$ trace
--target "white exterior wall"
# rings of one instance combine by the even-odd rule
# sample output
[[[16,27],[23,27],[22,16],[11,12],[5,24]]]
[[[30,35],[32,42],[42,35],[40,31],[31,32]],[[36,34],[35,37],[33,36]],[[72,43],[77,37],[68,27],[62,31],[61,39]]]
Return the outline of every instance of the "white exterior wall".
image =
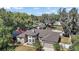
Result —
[[[17,38],[17,42],[21,42],[19,43],[24,44],[25,43],[25,39],[23,38]]]
[[[73,44],[69,44],[59,43],[59,45],[63,48],[69,49],[69,47]]]
[[[28,36],[27,35],[27,39],[28,41],[26,43],[31,44],[35,43],[35,39],[38,37]],[[17,38],[17,42],[21,42],[19,43],[24,44],[25,42],[25,38]]]
[[[36,38],[37,37],[29,36],[28,37],[28,42],[26,43],[30,44],[34,43]]]

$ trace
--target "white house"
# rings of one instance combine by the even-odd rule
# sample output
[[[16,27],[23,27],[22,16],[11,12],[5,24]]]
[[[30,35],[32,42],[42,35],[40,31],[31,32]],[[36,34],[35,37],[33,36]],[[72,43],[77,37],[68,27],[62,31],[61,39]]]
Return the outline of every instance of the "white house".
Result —
[[[34,32],[34,30],[27,30],[27,31],[17,36],[17,42],[20,42],[21,44],[28,43],[26,44],[31,44],[35,43],[35,40],[38,39],[38,33]]]

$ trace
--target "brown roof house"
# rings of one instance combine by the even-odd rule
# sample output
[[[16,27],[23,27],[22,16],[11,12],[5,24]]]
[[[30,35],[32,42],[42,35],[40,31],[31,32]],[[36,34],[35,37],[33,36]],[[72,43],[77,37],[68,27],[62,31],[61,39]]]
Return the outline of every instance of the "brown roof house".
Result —
[[[28,30],[25,32],[17,36],[17,42],[19,42],[23,44],[24,43],[26,43],[31,44],[36,42],[34,41],[38,39],[42,44],[43,46],[45,42],[46,43],[52,44],[58,42],[60,37],[60,33],[58,32],[54,32],[50,29],[31,29],[33,30]]]

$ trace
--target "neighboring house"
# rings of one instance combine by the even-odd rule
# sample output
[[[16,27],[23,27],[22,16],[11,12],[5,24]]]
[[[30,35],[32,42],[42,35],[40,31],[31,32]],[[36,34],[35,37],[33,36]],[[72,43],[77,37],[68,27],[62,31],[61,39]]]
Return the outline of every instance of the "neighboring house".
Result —
[[[57,26],[61,26],[61,23],[58,21],[54,21],[56,22],[52,25]]]
[[[69,50],[69,47],[72,45],[71,36],[70,37],[66,37],[62,36],[61,38],[61,42],[59,44],[61,48],[61,50]]]
[[[46,27],[47,26],[43,23],[38,23],[37,29],[45,29]]]
[[[22,31],[18,26],[16,30],[12,32],[12,36],[14,43],[16,42],[17,38],[16,37],[23,32],[25,31]]]
[[[43,46],[44,45],[47,43],[50,44],[58,43],[60,37],[60,33],[58,32],[53,32],[52,30],[44,29],[31,29],[33,30],[28,30],[25,32],[17,36],[17,42],[19,42],[23,44],[24,43],[31,44],[35,43],[35,40],[39,40]]]
[[[44,22],[46,26],[50,26],[55,22],[52,20],[45,20]]]

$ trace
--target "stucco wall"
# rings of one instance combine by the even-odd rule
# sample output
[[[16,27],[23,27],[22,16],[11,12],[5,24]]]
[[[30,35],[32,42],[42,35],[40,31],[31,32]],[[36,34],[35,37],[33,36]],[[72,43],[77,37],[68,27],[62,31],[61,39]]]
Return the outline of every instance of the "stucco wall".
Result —
[[[17,38],[17,42],[21,42],[19,43],[23,44],[25,43],[25,38]]]

